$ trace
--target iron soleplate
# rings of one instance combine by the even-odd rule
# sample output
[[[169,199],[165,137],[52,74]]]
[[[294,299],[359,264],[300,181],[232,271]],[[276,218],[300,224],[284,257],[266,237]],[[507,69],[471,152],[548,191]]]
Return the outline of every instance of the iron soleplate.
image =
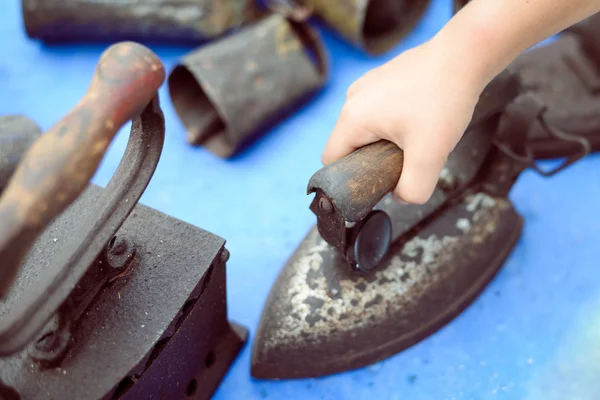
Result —
[[[286,264],[274,285],[264,308],[254,344],[251,369],[252,376],[261,379],[285,379],[317,377],[359,368],[387,358],[419,342],[439,329],[468,307],[493,278],[511,252],[521,233],[523,221],[506,198],[489,196],[483,193],[473,193],[463,197],[416,234],[395,248],[381,270],[369,277],[350,272],[339,258],[339,254],[320,237],[316,228],[312,229]]]

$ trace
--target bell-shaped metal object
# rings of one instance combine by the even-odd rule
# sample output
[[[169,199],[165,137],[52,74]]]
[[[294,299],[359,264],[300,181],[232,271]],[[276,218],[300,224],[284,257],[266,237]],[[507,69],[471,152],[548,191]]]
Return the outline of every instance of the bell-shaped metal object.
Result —
[[[25,30],[29,37],[48,43],[59,42],[88,42],[133,40],[149,42],[188,43],[205,43],[257,20],[265,12],[255,0],[155,0],[149,1],[97,0],[62,0],[58,1],[36,0],[22,0],[22,11]]]
[[[264,132],[266,128],[282,118],[321,89],[327,77],[327,55],[318,33],[305,22],[297,22],[277,14],[272,14],[254,25],[200,48],[185,56],[169,75],[169,91],[174,108],[186,129],[188,143],[204,147],[218,156],[226,158],[234,155]]]
[[[248,338],[246,329],[227,320],[226,265],[229,255],[224,239],[138,203],[158,164],[165,135],[164,117],[159,103],[158,90],[165,78],[165,70],[160,60],[151,50],[137,43],[127,42],[112,45],[102,54],[87,93],[68,114],[33,143],[20,142],[17,151],[11,151],[11,141],[0,140],[0,155],[22,156],[0,199],[0,399],[48,399],[83,400],[110,399],[209,399]],[[121,163],[105,189],[89,182],[114,136],[128,121],[132,121],[130,138]],[[14,134],[36,130],[33,123],[8,124]]]
[[[28,118],[22,115],[7,115],[0,118],[0,195],[6,186],[17,167],[23,156],[36,139],[42,134],[41,130],[35,122]]]

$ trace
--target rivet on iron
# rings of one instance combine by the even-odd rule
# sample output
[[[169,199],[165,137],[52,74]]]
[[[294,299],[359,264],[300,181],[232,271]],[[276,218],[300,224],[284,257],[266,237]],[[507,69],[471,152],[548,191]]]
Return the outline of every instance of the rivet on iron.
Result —
[[[330,213],[333,211],[333,207],[330,201],[326,198],[323,197],[319,199],[319,207],[322,211],[326,213]]]
[[[225,247],[221,253],[221,260],[224,264],[225,263],[229,260],[230,257],[230,253]]]
[[[108,243],[106,254],[106,258],[109,264],[113,268],[121,269],[125,267],[132,261],[135,254],[135,246],[131,243],[125,238],[120,236],[116,236]]]

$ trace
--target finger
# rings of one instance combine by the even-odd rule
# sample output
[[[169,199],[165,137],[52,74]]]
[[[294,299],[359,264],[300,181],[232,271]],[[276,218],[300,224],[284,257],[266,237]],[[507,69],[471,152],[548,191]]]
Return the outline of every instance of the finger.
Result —
[[[407,146],[404,152],[403,170],[397,186],[394,191],[394,196],[407,203],[416,204],[423,204],[427,202],[431,196],[437,184],[441,172],[447,160],[448,153],[443,151],[425,148],[428,145],[419,143],[413,146]]]
[[[357,149],[371,143],[375,142],[380,139],[377,134],[371,130],[365,128],[365,116],[362,115],[360,110],[356,112],[356,107],[352,101],[348,101],[345,105],[327,142],[322,155],[322,161],[325,166],[340,159],[350,154]]]

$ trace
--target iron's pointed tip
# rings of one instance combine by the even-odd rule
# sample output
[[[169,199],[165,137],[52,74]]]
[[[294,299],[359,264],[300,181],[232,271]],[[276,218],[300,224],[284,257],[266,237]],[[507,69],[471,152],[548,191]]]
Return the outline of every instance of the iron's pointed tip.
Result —
[[[478,194],[448,209],[411,239],[387,261],[383,268],[368,277],[348,271],[334,249],[320,237],[316,228],[312,229],[286,264],[272,289],[262,314],[253,346],[251,368],[252,376],[259,379],[281,379],[312,378],[360,368],[389,357],[413,345],[439,329],[466,308],[495,275],[519,237],[522,221],[506,199],[495,199],[483,194]]]

